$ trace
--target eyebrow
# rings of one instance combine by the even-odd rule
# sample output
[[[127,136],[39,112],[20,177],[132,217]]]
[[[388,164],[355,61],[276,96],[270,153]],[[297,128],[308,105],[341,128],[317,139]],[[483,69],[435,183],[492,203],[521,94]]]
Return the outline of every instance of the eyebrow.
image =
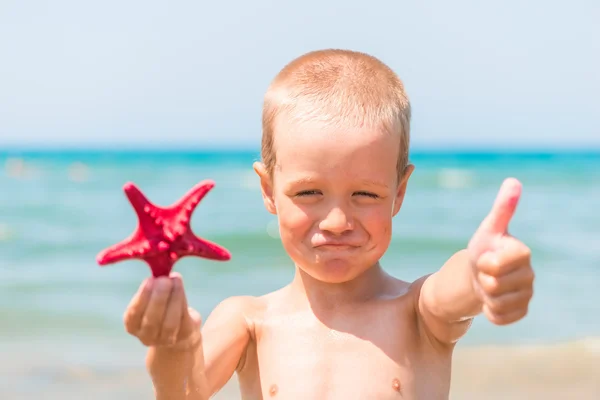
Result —
[[[388,185],[385,184],[381,182],[372,180],[364,179],[366,180],[362,180],[361,183],[371,186],[376,186],[388,189]]]
[[[291,182],[291,185],[296,186],[298,185],[313,184],[317,181],[316,180],[310,177],[305,177],[307,178],[302,178],[295,180]]]
[[[310,177],[304,177],[306,178],[301,178],[293,181],[292,180],[291,185],[295,186],[300,185],[314,184],[316,181],[314,178]],[[370,186],[375,186],[387,189],[389,188],[389,186],[381,182],[367,179],[364,179],[359,182],[361,183]]]

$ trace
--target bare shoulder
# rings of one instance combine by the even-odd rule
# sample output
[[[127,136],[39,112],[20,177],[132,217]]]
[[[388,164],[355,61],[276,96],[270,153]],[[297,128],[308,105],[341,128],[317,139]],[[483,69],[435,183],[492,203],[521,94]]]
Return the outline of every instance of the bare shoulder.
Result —
[[[260,316],[264,309],[266,302],[264,298],[252,296],[233,296],[225,299],[218,304],[211,313],[207,321],[206,320],[207,326],[212,320],[227,321],[236,321],[236,323],[243,323],[248,329],[252,328],[253,322]]]
[[[409,293],[411,300],[411,304],[418,333],[422,343],[427,345],[438,351],[444,352],[451,351],[455,343],[446,343],[436,339],[427,325],[420,310],[421,304],[421,296],[423,292],[423,286],[434,276],[434,272],[423,276],[415,280],[410,284]]]
[[[213,389],[218,390],[229,380],[233,371],[244,365],[248,349],[252,347],[255,340],[256,322],[261,316],[264,301],[260,298],[252,296],[232,296],[221,301],[212,311],[201,328],[205,363],[205,367],[211,380]]]
[[[415,305],[418,300],[418,296],[425,277],[420,278],[414,282],[402,280],[391,276],[389,276],[383,289],[378,297],[380,301],[374,303],[379,305],[377,310],[372,310],[377,314],[381,312],[387,314],[385,318],[389,321],[399,321],[400,325],[407,336],[418,340],[419,334],[419,325],[417,311]],[[383,318],[383,314],[377,316]]]
[[[388,287],[386,291],[386,295],[399,301],[411,308],[415,308],[413,302],[418,301],[418,297],[422,286],[425,281],[430,276],[428,275],[421,277],[414,281],[406,281],[391,277]]]
[[[258,339],[270,305],[277,302],[278,292],[274,292],[261,296],[233,296],[225,299],[216,307],[211,315],[212,322],[206,321],[213,327],[215,334],[218,330],[220,337],[234,334],[230,332],[237,332],[237,335],[243,335],[246,339],[239,359],[236,365],[236,370],[241,374],[239,377],[241,385],[250,376],[257,372],[256,348]]]
[[[429,274],[422,276],[419,278],[410,283],[409,288],[409,292],[416,305],[420,296],[422,287],[425,283],[433,274]]]
[[[265,318],[268,311],[275,304],[285,303],[282,300],[284,289],[282,289],[260,296],[234,296],[226,298],[217,305],[210,315],[206,325],[214,324],[213,320],[222,321],[217,325],[235,325],[240,328],[241,324],[248,331],[249,335],[252,340],[256,340],[256,332],[260,327]]]
[[[418,313],[418,302],[422,286],[429,276],[428,274],[413,281],[404,281],[396,279],[395,285],[396,291],[396,300],[400,303],[402,311],[408,316],[410,321],[414,322],[414,328],[420,331],[420,323]]]
[[[256,299],[260,301],[261,307],[264,308],[279,304],[283,300],[289,295],[290,284],[279,289],[269,293],[262,295]]]
[[[412,281],[408,280],[401,280],[394,277],[390,277],[385,288],[382,292],[379,300],[384,300],[376,302],[378,306],[370,310],[375,317],[387,322],[390,326],[390,330],[395,329],[397,333],[396,336],[403,344],[413,350],[417,349],[422,354],[435,354],[437,355],[446,354],[445,348],[439,345],[431,336],[420,314],[418,305],[423,286],[432,274],[427,274]]]

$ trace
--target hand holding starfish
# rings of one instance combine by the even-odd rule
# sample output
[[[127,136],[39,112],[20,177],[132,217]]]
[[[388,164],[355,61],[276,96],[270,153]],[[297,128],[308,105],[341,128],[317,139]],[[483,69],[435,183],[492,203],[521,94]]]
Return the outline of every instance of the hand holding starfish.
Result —
[[[171,347],[175,345],[179,348],[192,347],[201,339],[199,329],[201,322],[200,315],[194,310],[188,307],[181,274],[172,273],[170,277],[147,278],[141,285],[138,291],[133,297],[124,314],[124,323],[126,331],[137,338],[146,346],[154,346]]]
[[[506,179],[502,185],[490,214],[486,217],[470,241],[467,248],[472,266],[474,288],[483,303],[483,312],[492,323],[499,325],[505,325],[518,321],[528,313],[528,306],[533,294],[533,286],[534,274],[531,264],[531,254],[529,248],[508,233],[508,225],[516,209],[521,193],[521,184],[515,179]]]

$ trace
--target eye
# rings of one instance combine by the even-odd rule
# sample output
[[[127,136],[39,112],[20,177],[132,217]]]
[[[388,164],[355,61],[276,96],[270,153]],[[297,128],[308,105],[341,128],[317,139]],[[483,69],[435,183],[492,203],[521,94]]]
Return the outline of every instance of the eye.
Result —
[[[381,198],[378,195],[370,192],[361,191],[359,192],[355,192],[355,194],[362,196],[364,196],[376,199]]]
[[[321,193],[317,190],[307,190],[299,192],[296,195],[296,197],[303,197],[320,194]]]

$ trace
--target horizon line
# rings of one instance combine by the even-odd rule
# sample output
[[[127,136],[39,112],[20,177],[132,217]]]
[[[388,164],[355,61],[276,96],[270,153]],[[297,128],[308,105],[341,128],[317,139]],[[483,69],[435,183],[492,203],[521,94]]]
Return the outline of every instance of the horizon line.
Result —
[[[90,143],[86,144],[80,143],[73,144],[59,143],[52,144],[48,143],[29,144],[21,143],[0,143],[0,152],[9,151],[122,151],[180,151],[190,152],[203,151],[247,151],[260,150],[261,144],[239,143],[230,145],[223,143],[190,144],[186,143],[160,143],[148,144],[129,142],[131,143]],[[500,151],[504,152],[539,151],[600,151],[600,142],[596,143],[549,144],[531,143],[514,144],[488,143],[447,143],[411,143],[409,151]]]
[[[173,146],[140,146],[136,145],[128,146],[72,146],[68,147],[62,146],[0,146],[0,155],[4,156],[14,154],[75,154],[79,153],[96,154],[124,154],[128,153],[147,154],[161,153],[166,154],[238,154],[260,154],[260,146],[245,146],[241,147],[211,146],[198,147],[192,146],[185,147]],[[414,155],[425,154],[457,154],[520,155],[555,155],[566,154],[589,155],[600,155],[600,146],[563,147],[520,147],[478,146],[456,146],[450,147],[416,146],[410,149],[410,153]]]

